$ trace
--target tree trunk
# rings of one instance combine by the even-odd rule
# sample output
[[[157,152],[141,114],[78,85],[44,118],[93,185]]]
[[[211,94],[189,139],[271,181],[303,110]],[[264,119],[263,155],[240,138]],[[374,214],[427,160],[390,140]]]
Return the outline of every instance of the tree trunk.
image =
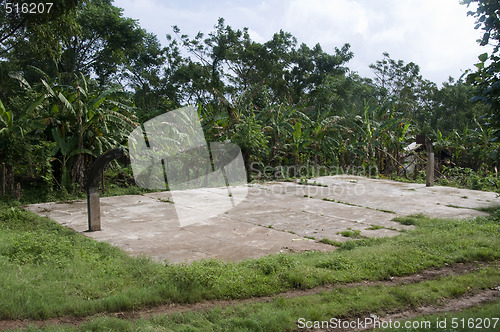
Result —
[[[82,191],[84,187],[84,182],[85,178],[84,173],[85,171],[83,154],[78,154],[76,158],[76,160],[72,170],[72,183],[78,183],[79,186]]]
[[[85,162],[83,154],[79,153],[76,157],[76,160],[72,172],[72,183],[77,183],[82,191],[84,187],[84,182]],[[76,85],[77,91],[78,112],[77,116],[78,130],[78,149],[81,150],[83,149],[83,128],[82,111],[82,107],[80,101],[79,85],[77,81]]]
[[[244,148],[242,149],[241,150],[246,170],[247,183],[251,181],[251,176],[250,161],[250,157],[249,152],[246,148]]]
[[[1,191],[3,197],[6,193],[6,167],[5,163],[2,163],[2,167],[1,184]]]

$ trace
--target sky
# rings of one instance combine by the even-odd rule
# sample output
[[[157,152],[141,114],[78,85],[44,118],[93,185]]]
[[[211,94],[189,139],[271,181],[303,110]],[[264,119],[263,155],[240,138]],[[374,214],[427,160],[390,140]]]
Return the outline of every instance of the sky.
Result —
[[[235,29],[249,28],[250,37],[257,42],[266,42],[272,38],[273,34],[282,30],[289,32],[297,38],[299,44],[304,43],[311,47],[319,42],[325,52],[334,53],[335,47],[339,48],[345,43],[349,43],[355,57],[346,65],[353,71],[364,77],[373,77],[373,72],[368,66],[383,58],[383,52],[388,52],[392,59],[415,63],[420,66],[422,77],[438,84],[448,81],[449,76],[458,79],[466,69],[472,68],[474,63],[478,62],[477,56],[489,50],[475,42],[482,35],[480,30],[474,30],[475,22],[473,17],[467,16],[467,12],[474,9],[460,4],[460,0],[242,0],[231,1],[226,0],[115,0],[114,5],[124,9],[124,16],[139,20],[140,26],[156,35],[163,45],[167,44],[166,35],[173,34],[172,26],[177,25],[183,33],[193,37],[200,31],[206,34],[212,30],[219,17],[224,17],[226,24]]]

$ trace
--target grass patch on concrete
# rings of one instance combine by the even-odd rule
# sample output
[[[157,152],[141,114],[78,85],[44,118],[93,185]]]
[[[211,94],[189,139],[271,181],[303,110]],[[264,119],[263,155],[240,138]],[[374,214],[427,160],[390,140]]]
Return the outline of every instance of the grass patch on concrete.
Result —
[[[385,227],[378,225],[370,225],[370,227],[364,229],[367,230],[373,230],[384,229]]]
[[[464,207],[453,204],[448,204],[444,206],[449,207],[460,209],[467,209],[467,207]]]
[[[16,207],[8,207],[3,204],[0,208],[0,287],[2,294],[0,301],[0,319],[41,318],[69,315],[82,316],[96,313],[135,309],[147,306],[172,303],[190,303],[214,299],[241,299],[257,296],[272,295],[292,289],[305,289],[326,284],[339,284],[364,280],[381,280],[419,272],[425,269],[451,263],[475,261],[491,261],[500,259],[500,229],[499,220],[496,216],[464,220],[433,219],[420,216],[412,216],[398,219],[401,223],[416,225],[415,229],[391,238],[363,239],[343,242],[336,251],[327,253],[309,252],[298,254],[281,254],[235,263],[216,260],[205,260],[189,264],[160,264],[145,258],[132,258],[111,245],[95,241],[66,228],[52,221]]]
[[[396,214],[397,213],[391,210],[383,209],[373,209],[381,212],[383,212],[392,214]]]
[[[493,206],[484,207],[474,208],[475,210],[485,212],[491,214],[496,214],[494,213],[500,214],[500,205],[496,204],[491,205]]]
[[[341,246],[343,242],[337,241],[332,240],[327,238],[322,238],[319,242],[330,245],[339,247],[340,246]]]
[[[357,239],[366,238],[366,237],[361,235],[361,231],[359,230],[353,230],[349,228],[347,230],[340,232],[339,232],[336,234],[341,235],[345,237],[348,237]]]

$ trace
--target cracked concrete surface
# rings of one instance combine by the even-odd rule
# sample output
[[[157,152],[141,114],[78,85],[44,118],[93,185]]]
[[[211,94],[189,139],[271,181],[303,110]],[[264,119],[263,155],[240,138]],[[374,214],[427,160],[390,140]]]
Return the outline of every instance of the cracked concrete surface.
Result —
[[[84,232],[88,229],[86,201],[76,201],[65,203],[47,203],[28,205],[26,209],[50,218],[69,228],[100,241],[106,241],[133,255],[146,255],[160,261],[166,260],[171,263],[190,262],[206,258],[213,258],[234,261],[288,251],[298,252],[311,250],[324,251],[334,250],[333,246],[319,242],[323,237],[334,241],[345,241],[349,239],[339,233],[346,230],[358,230],[362,236],[373,237],[392,236],[413,227],[400,224],[392,219],[397,216],[421,213],[428,216],[466,218],[487,214],[476,209],[500,204],[495,193],[437,186],[428,188],[423,184],[407,183],[353,176],[340,175],[321,177],[309,180],[310,185],[287,182],[274,182],[250,185],[247,198],[240,204],[226,212],[198,223],[180,227],[174,205],[170,202],[171,192],[161,192],[138,195],[101,198],[101,212],[102,232]],[[205,209],[215,202],[206,201],[196,195],[196,191],[191,191],[192,201],[191,208]],[[214,189],[214,198],[218,193],[220,189]]]

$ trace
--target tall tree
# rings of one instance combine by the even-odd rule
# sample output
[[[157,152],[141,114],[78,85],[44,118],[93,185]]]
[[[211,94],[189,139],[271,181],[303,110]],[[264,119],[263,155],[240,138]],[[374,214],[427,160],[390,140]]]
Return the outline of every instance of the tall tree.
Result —
[[[316,44],[313,48],[309,48],[307,45],[303,44],[297,49],[292,51],[292,57],[291,61],[293,65],[287,77],[291,81],[293,92],[293,102],[298,102],[305,94],[310,95],[315,94],[318,88],[329,76],[344,75],[348,70],[344,65],[353,57],[353,53],[350,49],[350,45],[346,43],[340,49],[335,47],[335,54],[329,54],[324,52],[320,44]]]
[[[478,41],[481,46],[491,45],[493,48],[491,54],[485,53],[478,56],[480,62],[475,65],[477,70],[467,76],[467,81],[478,87],[478,94],[474,100],[480,100],[489,105],[489,111],[487,115],[491,126],[495,129],[496,141],[500,140],[500,37],[500,2],[493,0],[462,0],[469,7],[472,3],[477,5],[476,11],[469,11],[467,14],[476,18],[476,24],[475,29],[480,29],[484,32],[482,38]]]
[[[56,26],[60,26],[60,34],[71,27],[70,16],[78,5],[83,0],[60,0],[50,5],[45,1],[36,0],[32,1],[22,0],[14,0],[10,1],[0,0],[0,59],[5,58],[21,43],[27,41],[41,50],[50,54],[54,55],[53,51],[58,50],[58,37],[55,31]],[[35,10],[35,13],[29,12]]]
[[[484,103],[473,103],[472,101],[475,91],[474,87],[460,79],[456,81],[450,78],[448,82],[444,82],[442,87],[433,95],[431,102],[432,106],[427,114],[427,123],[433,132],[441,131],[444,136],[451,134],[455,130],[462,130],[466,127],[473,129],[478,127],[477,121],[486,111]],[[421,118],[419,123],[423,122]]]
[[[60,58],[62,50],[61,43],[68,36],[76,32],[75,12],[82,0],[61,0],[56,2],[50,7],[43,1],[38,0],[34,1],[8,1],[0,0],[0,96],[7,108],[16,111],[9,105],[11,96],[17,96],[20,92],[19,87],[9,76],[10,72],[23,70],[28,81],[33,82],[40,78],[30,78],[27,69],[31,66],[36,66],[50,73],[49,68],[54,68],[54,64]],[[25,7],[29,4],[36,5],[42,12],[34,14],[23,12],[23,3]],[[38,5],[44,3],[39,7]]]
[[[412,62],[406,63],[402,60],[393,60],[388,53],[383,53],[383,59],[369,66],[375,73],[374,83],[378,91],[378,100],[383,103],[388,102],[392,103],[396,113],[401,114],[407,114],[422,124],[422,132],[428,127],[429,117],[429,113],[432,109],[432,96],[436,93],[437,89],[436,84],[427,80],[423,79],[420,73],[420,67],[416,64]]]
[[[186,66],[199,72],[198,79],[190,82],[191,86],[205,86],[204,97],[212,96],[212,102],[216,102],[223,96],[228,99],[242,93],[248,88],[255,86],[263,86],[267,90],[266,97],[277,103],[284,102],[298,103],[306,96],[313,94],[329,75],[343,74],[348,70],[344,66],[353,56],[348,43],[335,50],[335,54],[327,54],[318,43],[312,49],[303,43],[297,48],[297,39],[289,33],[282,31],[275,33],[271,39],[264,43],[257,43],[251,39],[247,28],[236,30],[226,25],[224,19],[220,18],[213,32],[209,33],[207,37],[200,32],[192,39],[186,35],[181,33],[178,27],[173,28],[184,47],[191,53],[193,60]],[[264,96],[257,94],[256,101]]]
[[[112,0],[84,0],[76,15],[76,21],[78,25],[78,33],[70,35],[63,43],[63,51],[61,59],[57,64],[59,72],[69,73],[68,77],[72,79],[73,75],[81,72],[85,75],[96,75],[102,86],[117,78],[116,73],[120,72],[127,65],[144,53],[144,47],[153,38],[144,29],[140,28],[136,20],[129,18],[123,17],[123,10],[112,5]]]

